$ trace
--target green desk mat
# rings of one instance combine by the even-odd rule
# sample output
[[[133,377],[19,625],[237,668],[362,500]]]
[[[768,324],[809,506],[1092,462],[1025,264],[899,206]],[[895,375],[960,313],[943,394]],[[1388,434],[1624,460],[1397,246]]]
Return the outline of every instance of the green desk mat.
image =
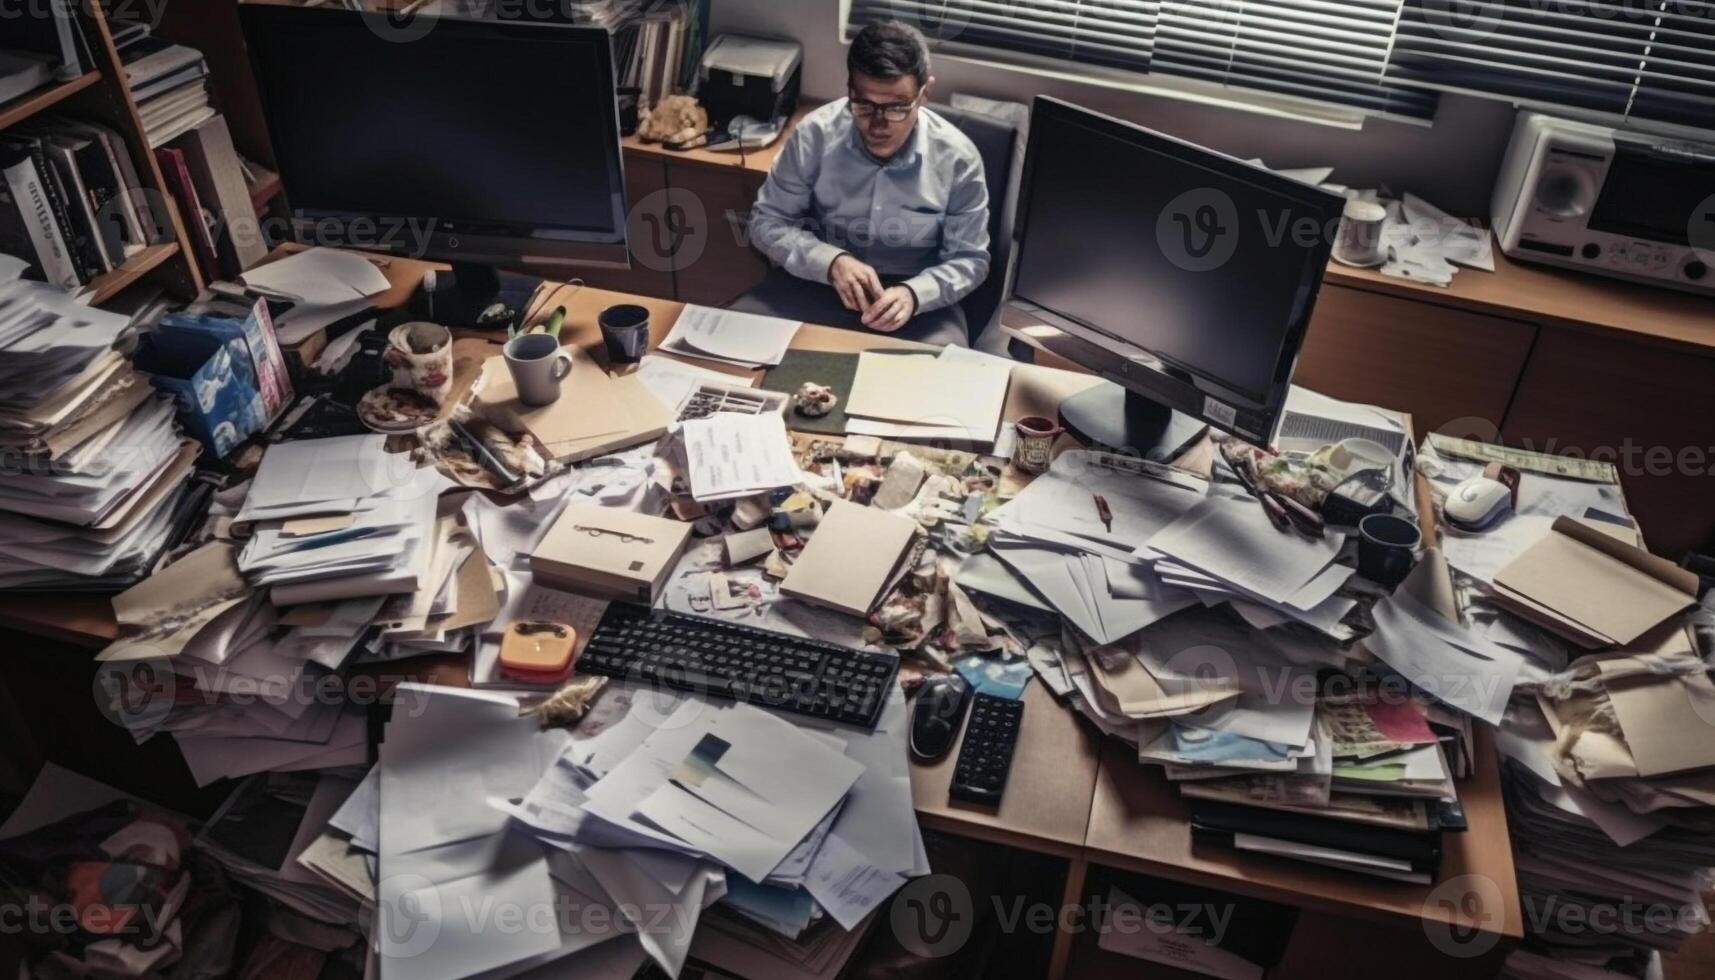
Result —
[[[829,387],[839,396],[839,402],[829,414],[821,417],[807,417],[790,408],[786,418],[788,427],[796,431],[820,434],[843,435],[848,430],[846,408],[852,391],[859,360],[859,354],[789,350],[779,365],[770,368],[765,372],[762,387],[768,390],[793,395],[803,383],[811,382]],[[876,352],[908,356],[934,356],[931,352],[884,349]]]

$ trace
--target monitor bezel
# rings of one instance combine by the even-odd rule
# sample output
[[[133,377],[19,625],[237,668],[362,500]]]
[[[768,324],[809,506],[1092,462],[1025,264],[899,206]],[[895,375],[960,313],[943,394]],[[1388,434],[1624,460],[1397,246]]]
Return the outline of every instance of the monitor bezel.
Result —
[[[1013,309],[1007,320],[1017,325],[1035,319],[1069,336],[1057,344],[1040,335],[1023,337],[1143,397],[1264,446],[1278,426],[1332,250],[1333,234],[1347,200],[1342,196],[1275,173],[1220,152],[1048,96],[1036,96],[1013,226],[1014,247],[1008,276],[1006,304]],[[1299,307],[1289,315],[1267,389],[1258,393],[1238,388],[1207,372],[1149,350],[1110,331],[1034,301],[1018,292],[1019,271],[1027,254],[1040,147],[1050,127],[1041,124],[1054,117],[1153,151],[1186,159],[1213,172],[1258,187],[1310,212],[1327,231],[1304,254]]]
[[[605,120],[604,144],[612,142],[608,164],[615,183],[612,205],[613,231],[542,224],[501,224],[474,218],[452,219],[437,215],[389,215],[357,210],[299,207],[293,200],[291,178],[278,150],[285,142],[269,111],[269,84],[254,57],[248,58],[280,176],[294,240],[301,244],[318,244],[316,230],[331,221],[348,226],[361,221],[382,224],[413,221],[430,223],[431,230],[418,253],[410,252],[417,243],[382,237],[369,242],[352,241],[350,247],[455,263],[549,270],[580,267],[630,269],[628,241],[628,193],[617,97],[604,100],[613,108]],[[616,88],[611,34],[605,28],[562,23],[437,17],[432,29],[487,39],[530,36],[539,40],[543,31],[559,31],[596,51],[609,90]],[[241,3],[239,13],[247,57],[258,33],[288,22],[295,26],[316,21],[366,24],[364,29],[382,36],[396,28],[385,13],[267,3]]]

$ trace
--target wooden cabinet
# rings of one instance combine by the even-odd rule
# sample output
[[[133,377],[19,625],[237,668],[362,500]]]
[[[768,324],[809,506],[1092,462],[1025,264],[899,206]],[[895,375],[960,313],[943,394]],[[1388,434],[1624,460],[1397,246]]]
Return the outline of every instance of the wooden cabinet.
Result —
[[[628,203],[628,236],[631,270],[592,269],[580,275],[589,285],[605,289],[719,307],[727,305],[761,282],[767,271],[767,262],[748,244],[749,213],[766,174],[735,165],[719,166],[693,160],[679,160],[662,150],[626,148],[625,163]]]
[[[590,269],[581,271],[576,275],[589,285],[599,288],[670,299],[674,297],[674,282],[670,264],[652,250],[672,216],[668,213],[667,170],[665,163],[657,157],[627,153],[624,158],[628,203],[628,239],[631,256],[630,270]]]
[[[748,233],[749,215],[764,176],[736,167],[717,168],[688,165],[669,166],[668,179],[676,203],[691,212],[694,236],[687,239],[686,251],[674,262],[677,297],[682,302],[724,307],[761,282],[769,267],[760,254],[750,247]]]
[[[1651,551],[1676,559],[1688,550],[1702,548],[1715,539],[1715,353],[1704,354],[1571,330],[1545,330],[1524,373],[1501,435],[1508,445],[1561,454],[1605,459],[1618,465],[1629,503],[1644,530]]]
[[[1453,290],[1382,283],[1333,268],[1321,292],[1295,379],[1298,383],[1340,398],[1394,407],[1412,414],[1423,432],[1441,431],[1543,452],[1606,459],[1619,466],[1627,498],[1654,552],[1676,560],[1715,541],[1715,387],[1715,302],[1618,285],[1605,306],[1595,302],[1605,284],[1577,280],[1549,290],[1537,270],[1501,263],[1497,274],[1463,273]],[[1564,305],[1566,291],[1588,292],[1588,323],[1573,323],[1544,313],[1545,295]],[[1511,309],[1499,305],[1508,278],[1524,282]],[[1695,344],[1699,308],[1710,339]],[[1622,299],[1634,308],[1626,319]]]
[[[1329,283],[1321,290],[1296,375],[1296,382],[1336,398],[1381,405],[1410,413],[1422,432],[1446,431],[1454,435],[1492,440],[1498,434],[1538,329],[1535,325]]]

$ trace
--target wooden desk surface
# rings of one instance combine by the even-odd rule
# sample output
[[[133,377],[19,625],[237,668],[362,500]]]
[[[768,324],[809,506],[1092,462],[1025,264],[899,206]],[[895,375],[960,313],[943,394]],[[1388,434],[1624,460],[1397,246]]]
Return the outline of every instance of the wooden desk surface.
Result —
[[[1155,768],[1140,766],[1124,745],[1104,739],[1037,683],[1027,689],[1024,733],[999,810],[952,804],[945,794],[957,750],[935,765],[912,766],[912,787],[919,814],[927,826],[1011,846],[1182,879],[1309,907],[1374,918],[1463,916],[1464,911],[1426,902],[1429,889],[1374,881],[1355,875],[1216,849],[1192,849],[1185,805]],[[1505,932],[1519,935],[1520,915],[1492,745],[1485,731],[1478,736],[1479,772],[1460,789],[1472,830],[1449,836],[1442,880],[1470,871],[1490,877],[1503,889]],[[99,648],[114,636],[115,626],[107,597],[0,596],[0,626],[92,648]],[[684,307],[681,303],[587,288],[561,287],[540,306],[566,305],[565,343],[591,347],[600,344],[598,312],[617,303],[637,303],[651,310],[651,346],[659,345]],[[1099,382],[1095,378],[1053,368],[1017,364],[1005,415],[1052,414],[1061,399]],[[921,345],[877,335],[806,324],[794,340],[795,348],[841,352]],[[411,673],[431,682],[458,685],[467,677],[463,659],[436,657],[414,664]],[[421,271],[400,265],[389,272],[407,278]]]
[[[1715,299],[1539,265],[1514,261],[1495,249],[1495,273],[1463,269],[1447,288],[1382,275],[1378,270],[1352,268],[1330,262],[1326,282],[1479,313],[1690,348],[1715,357]]]

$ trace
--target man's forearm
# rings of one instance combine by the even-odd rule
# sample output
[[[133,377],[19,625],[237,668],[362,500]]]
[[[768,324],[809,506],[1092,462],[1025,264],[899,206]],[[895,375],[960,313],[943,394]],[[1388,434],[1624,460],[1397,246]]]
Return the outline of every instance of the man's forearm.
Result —
[[[924,313],[952,306],[973,292],[987,279],[990,263],[988,255],[957,257],[932,267],[904,282],[917,298],[918,313]]]
[[[770,260],[798,278],[821,283],[828,283],[831,264],[845,251],[822,241],[800,221],[794,221],[758,211],[753,217],[753,238],[759,250]]]

